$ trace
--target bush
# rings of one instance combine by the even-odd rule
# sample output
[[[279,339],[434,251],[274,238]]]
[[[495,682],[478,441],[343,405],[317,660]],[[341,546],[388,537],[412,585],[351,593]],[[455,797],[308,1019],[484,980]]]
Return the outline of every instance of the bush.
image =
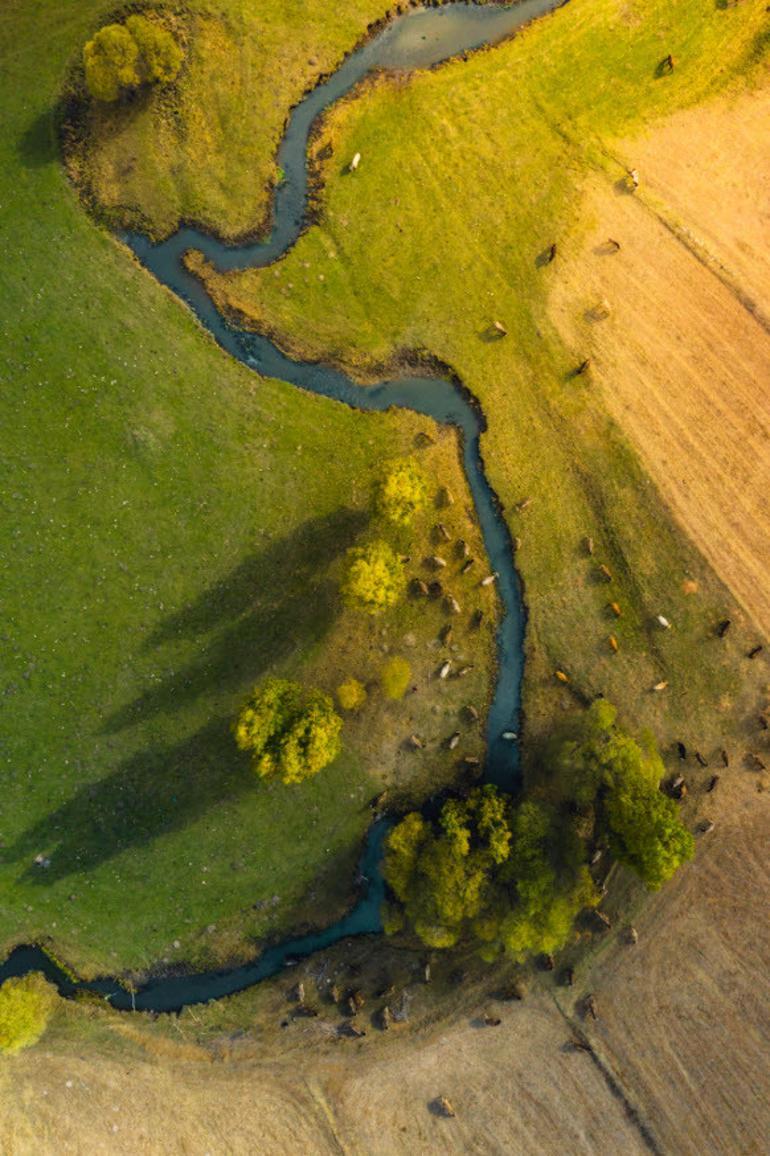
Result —
[[[405,593],[406,584],[403,567],[394,551],[385,541],[377,540],[365,546],[352,548],[347,552],[346,569],[341,589],[344,601],[351,607],[364,610],[368,613],[375,615],[397,604]]]
[[[170,32],[158,23],[140,15],[132,15],[122,24],[113,23],[104,27],[83,47],[83,59],[86,86],[93,99],[108,103],[116,102],[124,93],[130,92],[145,84],[168,83],[177,77],[183,58],[183,50]]]
[[[376,486],[375,505],[377,512],[388,520],[399,526],[409,525],[418,511],[426,506],[428,499],[428,483],[422,469],[414,458],[405,458],[390,465]]]
[[[400,700],[406,692],[411,678],[411,667],[408,661],[401,657],[392,657],[386,661],[381,670],[381,682],[385,696],[392,700]]]
[[[184,55],[181,47],[170,32],[158,23],[140,15],[130,15],[124,24],[136,44],[139,52],[140,75],[142,82],[150,84],[160,84],[172,82],[179,73]]]
[[[365,688],[358,680],[351,678],[337,688],[337,696],[339,704],[344,710],[352,712],[359,710],[367,700],[367,692]]]
[[[650,890],[657,890],[670,879],[682,863],[693,857],[695,848],[693,836],[681,823],[676,802],[639,776],[622,779],[608,792],[604,805],[611,850],[615,857],[636,872]]]
[[[19,978],[9,978],[0,987],[0,1052],[12,1054],[36,1043],[45,1030],[58,998],[56,990],[38,971]]]
[[[307,690],[297,683],[272,677],[256,688],[237,719],[234,730],[236,742],[240,749],[251,752],[253,768],[260,778],[280,778],[284,784],[298,783],[316,774],[336,758],[341,749],[340,734],[343,722],[334,710],[331,698],[319,690]]]

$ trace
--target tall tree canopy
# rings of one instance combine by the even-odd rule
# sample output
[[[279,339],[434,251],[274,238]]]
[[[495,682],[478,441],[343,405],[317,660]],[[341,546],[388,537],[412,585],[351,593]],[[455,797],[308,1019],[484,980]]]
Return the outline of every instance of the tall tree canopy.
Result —
[[[341,590],[343,598],[348,605],[375,615],[397,604],[405,594],[406,584],[403,567],[393,549],[383,540],[377,540],[366,545],[352,548],[347,552],[345,573]]]
[[[299,683],[271,677],[256,688],[240,713],[234,728],[236,741],[240,749],[251,752],[254,770],[259,777],[269,779],[278,778],[285,784],[298,783],[318,773],[340,753],[342,720],[335,712],[331,698],[319,690],[305,688]]]
[[[158,22],[134,13],[123,24],[115,23],[104,26],[84,45],[83,58],[86,86],[92,98],[107,103],[116,102],[122,95],[147,84],[151,85],[170,82],[178,75],[183,59],[183,50],[173,35]]]

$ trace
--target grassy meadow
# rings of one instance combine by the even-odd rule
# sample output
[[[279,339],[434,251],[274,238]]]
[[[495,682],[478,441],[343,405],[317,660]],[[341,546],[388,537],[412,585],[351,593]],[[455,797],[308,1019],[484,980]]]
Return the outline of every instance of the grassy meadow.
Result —
[[[130,111],[94,105],[84,124],[84,140],[69,158],[80,183],[108,220],[139,227],[159,237],[171,233],[180,221],[194,221],[222,236],[235,239],[263,226],[270,208],[270,192],[279,177],[274,157],[288,112],[320,75],[327,74],[357,44],[369,24],[388,12],[387,0],[352,0],[336,6],[317,0],[193,0],[175,11],[174,23],[189,47],[180,83],[148,100],[138,100]]]
[[[321,218],[276,269],[204,276],[217,301],[254,325],[280,332],[288,347],[311,357],[334,356],[362,377],[403,349],[426,349],[450,365],[480,400],[490,421],[482,446],[492,484],[503,501],[513,534],[522,540],[516,556],[530,609],[525,699],[531,736],[548,727],[553,713],[571,700],[553,678],[555,668],[566,670],[581,692],[612,697],[635,730],[649,724],[666,747],[676,737],[708,750],[734,732],[744,705],[739,657],[750,636],[742,629],[720,644],[714,638],[714,624],[732,609],[732,599],[679,531],[619,430],[610,421],[588,374],[574,372],[591,351],[591,314],[598,302],[586,300],[585,346],[565,349],[549,314],[550,289],[558,284],[560,262],[582,238],[580,187],[589,173],[611,182],[618,196],[629,196],[625,170],[612,154],[614,138],[643,130],[666,112],[701,101],[760,65],[768,20],[762,2],[723,7],[706,0],[620,4],[615,0],[575,0],[502,46],[405,80],[379,77],[329,114],[314,146],[322,183]],[[358,151],[363,159],[356,174],[347,173],[347,162]],[[490,329],[500,320],[509,333],[502,339]],[[661,630],[658,613],[674,622],[674,630]],[[675,59],[672,73],[660,65],[669,52]],[[557,259],[548,265],[545,253],[556,242]],[[594,558],[587,555],[585,537],[595,540]],[[665,694],[650,691],[659,682],[669,683]],[[603,250],[593,256],[597,262],[613,259]]]
[[[372,478],[384,460],[409,450],[430,423],[403,415],[368,417],[259,378],[225,358],[182,307],[86,216],[59,163],[53,112],[74,55],[111,8],[101,1],[30,6],[13,0],[0,11],[0,46],[3,124],[0,134],[0,218],[5,244],[0,270],[2,418],[3,715],[0,727],[0,953],[13,943],[43,938],[83,973],[145,968],[160,959],[213,962],[304,920],[326,922],[347,902],[371,798],[388,783],[408,792],[455,771],[433,749],[426,764],[393,751],[426,712],[437,727],[429,695],[385,705],[376,692],[361,719],[345,728],[346,754],[300,792],[258,786],[228,733],[230,722],[249,686],[269,670],[310,680],[330,691],[352,672],[375,682],[386,651],[399,652],[406,633],[422,677],[434,666],[438,610],[425,614],[412,605],[373,627],[340,610],[335,590],[340,555],[365,530]],[[457,494],[457,519],[467,505],[454,437],[446,435],[421,452],[430,475],[448,481]],[[490,682],[491,630],[469,641],[478,668],[463,690],[483,706]],[[444,697],[443,711],[456,714],[457,687]],[[39,52],[40,23],[47,21],[46,53]],[[37,855],[51,858],[50,868],[34,866]],[[479,553],[474,527],[462,526]]]

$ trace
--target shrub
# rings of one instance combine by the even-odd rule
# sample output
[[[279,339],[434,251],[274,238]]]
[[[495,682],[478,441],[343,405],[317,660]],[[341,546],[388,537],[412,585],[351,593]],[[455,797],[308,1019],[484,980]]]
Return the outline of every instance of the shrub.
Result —
[[[351,678],[337,688],[337,696],[339,704],[344,710],[352,712],[359,710],[367,700],[367,692],[365,688],[358,680]]]
[[[409,525],[418,511],[426,506],[428,499],[428,485],[426,477],[417,461],[410,457],[392,463],[377,484],[375,496],[375,505],[377,512],[388,520],[399,526]]]
[[[124,25],[138,47],[140,72],[142,82],[152,84],[168,83],[174,80],[180,71],[184,55],[181,47],[170,32],[155,21],[150,20],[141,15],[130,15]]]
[[[9,978],[0,987],[0,1052],[12,1054],[36,1043],[45,1030],[58,998],[56,990],[38,971],[19,978]]]
[[[340,734],[343,722],[334,710],[331,698],[319,690],[307,690],[298,683],[271,677],[255,690],[238,717],[234,728],[236,743],[240,749],[251,752],[253,768],[260,778],[280,778],[284,784],[298,783],[316,774],[336,758],[341,749]]]
[[[409,685],[411,677],[411,667],[408,661],[401,657],[392,657],[386,661],[381,670],[381,682],[385,696],[392,700],[400,700],[404,695]]]
[[[352,548],[347,552],[346,569],[341,589],[342,597],[348,605],[374,615],[397,604],[404,595],[406,583],[403,568],[396,554],[385,541],[377,540],[365,546]]]

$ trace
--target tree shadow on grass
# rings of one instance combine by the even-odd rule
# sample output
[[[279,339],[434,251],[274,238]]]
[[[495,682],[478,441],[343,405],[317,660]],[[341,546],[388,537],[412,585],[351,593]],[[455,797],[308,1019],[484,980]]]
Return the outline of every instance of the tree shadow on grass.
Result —
[[[160,835],[172,833],[194,821],[211,808],[256,789],[256,782],[249,769],[248,758],[240,754],[233,743],[229,719],[218,719],[177,744],[142,751],[125,760],[117,769],[100,781],[82,786],[67,802],[29,828],[2,854],[5,861],[30,861],[20,879],[47,886],[70,875],[90,871],[109,858],[131,848],[148,844]],[[50,857],[50,866],[37,866],[32,860],[37,853]]]
[[[59,152],[55,128],[55,115],[53,111],[48,109],[38,115],[21,136],[18,141],[17,148],[18,156],[25,168],[32,169],[41,168],[57,160]]]
[[[166,619],[146,643],[146,649],[216,631],[202,645],[196,660],[169,674],[107,720],[104,730],[112,734],[159,713],[173,713],[207,692],[231,693],[256,682],[266,671],[287,658],[296,647],[315,644],[329,629],[336,613],[337,590],[326,573],[331,562],[355,540],[366,522],[366,515],[346,509],[302,524],[290,535],[266,549],[243,560],[228,576],[207,589],[192,605]]]
[[[361,512],[346,510],[304,523],[285,539],[239,564],[226,578],[210,587],[188,608],[168,618],[148,642],[154,647],[220,629],[201,645],[200,657],[147,691],[108,721],[107,730],[115,731],[164,711],[170,713],[206,692],[233,692],[252,684],[258,677],[297,646],[316,642],[332,624],[336,608],[336,587],[324,574],[335,557],[354,541],[367,520]],[[71,799],[22,833],[14,844],[2,852],[4,862],[28,861],[22,880],[47,885],[73,874],[88,872],[115,855],[185,827],[222,802],[236,799],[257,787],[246,757],[237,751],[232,737],[230,717],[220,717],[175,744],[149,747],[131,756],[102,780],[81,786]],[[33,863],[36,854],[51,859],[48,867]]]

